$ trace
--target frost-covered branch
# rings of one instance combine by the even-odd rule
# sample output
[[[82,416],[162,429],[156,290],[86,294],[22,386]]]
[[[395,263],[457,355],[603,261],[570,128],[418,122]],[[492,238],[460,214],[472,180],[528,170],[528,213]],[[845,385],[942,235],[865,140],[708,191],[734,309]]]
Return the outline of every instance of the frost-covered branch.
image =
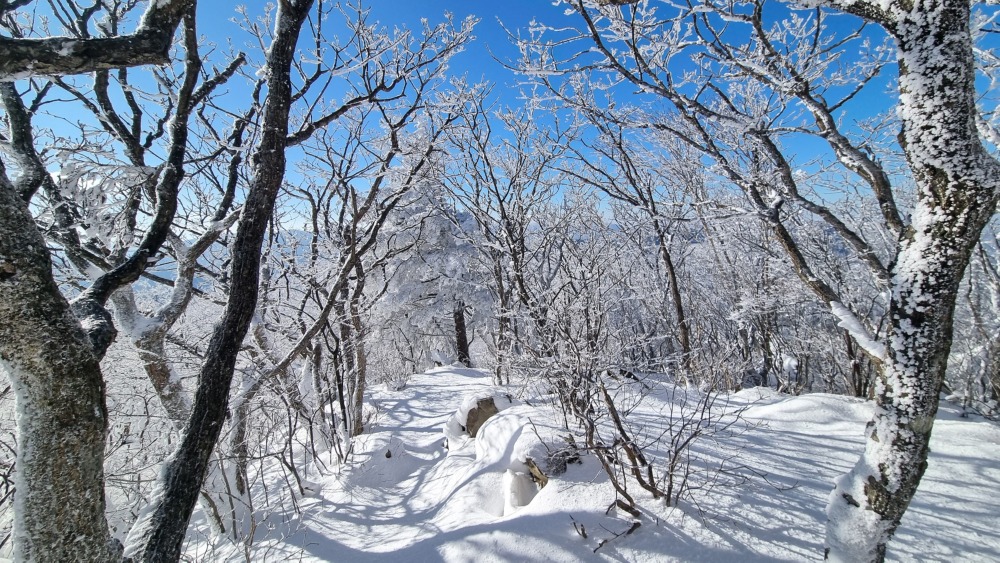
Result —
[[[837,9],[843,12],[851,14],[879,24],[888,27],[895,23],[882,2],[877,3],[866,0],[797,0],[800,5],[811,7],[825,7]]]
[[[424,168],[429,168],[446,134],[460,117],[463,99],[454,100],[444,107],[432,106],[425,108],[421,99],[426,83],[419,87],[415,102],[396,119],[383,112],[384,125],[390,132],[391,141],[385,153],[374,157],[378,168],[373,179],[362,175],[355,180],[362,183],[370,180],[371,186],[360,203],[358,187],[344,181],[340,187],[346,192],[341,194],[343,208],[338,215],[344,223],[340,229],[353,234],[345,237],[341,260],[330,283],[322,291],[325,303],[283,358],[268,370],[268,377],[284,372],[297,359],[310,349],[315,338],[329,323],[338,306],[343,307],[341,294],[354,277],[355,283],[361,282],[355,272],[379,242],[382,229],[406,194],[417,188],[424,179]],[[418,118],[427,118],[413,112],[418,108],[442,113],[431,121],[435,124],[420,152],[415,154],[405,154],[399,144],[397,135]],[[391,168],[398,166],[400,160],[407,161],[404,176],[394,185],[388,181]],[[360,160],[354,163],[341,160],[340,165],[364,171],[372,165]]]
[[[885,346],[877,341],[863,325],[854,313],[848,308],[841,303],[832,300],[830,303],[831,312],[841,321],[837,325],[846,330],[856,342],[875,363],[880,364],[886,360],[886,351]]]
[[[670,110],[647,122],[648,129],[669,134],[703,152],[720,178],[739,188],[776,238],[799,277],[840,320],[840,324],[877,364],[876,407],[864,454],[853,472],[838,482],[828,507],[827,558],[838,561],[881,561],[922,476],[952,340],[956,296],[972,250],[998,205],[1000,165],[975,128],[980,124],[972,4],[966,0],[914,3],[859,0],[806,0],[796,5],[815,8],[810,15],[794,9],[777,19],[762,16],[769,3],[753,0],[733,2],[706,0],[685,6],[664,2],[643,2],[624,8],[577,0],[569,2],[579,17],[575,28],[533,26],[534,36],[521,41],[524,72],[568,107],[580,107],[574,99],[582,84],[601,84],[610,106],[621,100],[616,89],[625,82],[635,86],[641,95],[669,103]],[[857,65],[854,46],[870,51],[862,34],[822,24],[823,9],[836,9],[880,25],[895,49],[899,96],[896,111],[903,129],[897,139],[909,165],[900,184],[870,147],[849,138],[849,129],[841,126],[862,84],[871,82],[888,62],[879,47]],[[791,161],[799,156],[783,145],[791,131],[815,135],[827,141],[839,167],[861,178],[879,206],[886,233],[873,233],[847,210],[802,196]],[[885,313],[885,345],[879,345],[839,295],[843,272],[814,270],[821,262],[796,221],[795,207],[818,215],[871,271],[870,282],[889,291],[873,292],[874,314]],[[909,226],[895,203],[907,185],[906,174],[915,186]],[[632,111],[618,109],[623,116],[652,113],[638,102]],[[857,189],[850,181],[836,191],[849,194]],[[849,65],[837,60],[853,51]],[[829,173],[830,181],[843,182],[839,174]]]
[[[161,65],[169,62],[169,50],[173,42],[174,33],[185,14],[194,8],[196,0],[155,0],[149,2],[137,28],[132,35],[94,38],[90,37],[69,37],[23,38],[0,37],[0,49],[5,55],[0,61],[0,81],[10,81],[31,76],[80,74],[94,71],[145,65]],[[11,2],[4,5],[5,11],[22,7],[27,2]]]
[[[460,52],[471,38],[476,19],[468,18],[456,26],[453,20],[432,27],[426,26],[422,35],[415,39],[409,31],[398,31],[392,35],[381,33],[367,21],[368,12],[359,9],[352,13],[349,28],[353,31],[345,45],[332,47],[333,56],[324,54],[318,38],[314,56],[318,59],[316,69],[304,80],[304,84],[294,96],[294,100],[305,99],[314,84],[325,81],[324,89],[334,77],[356,72],[362,79],[362,87],[335,108],[318,117],[312,115],[324,101],[322,95],[313,99],[307,111],[307,119],[287,138],[289,146],[299,145],[318,131],[342,117],[352,109],[365,105],[399,98],[404,84],[416,80],[423,74],[435,76],[439,64]],[[332,57],[335,62],[327,69],[320,63],[323,59]],[[392,59],[394,64],[383,66],[372,62]]]
[[[170,139],[165,160],[157,168],[157,174],[146,181],[155,183],[152,187],[156,207],[149,228],[133,253],[99,277],[74,300],[74,306],[82,318],[93,315],[104,317],[102,310],[114,291],[138,279],[150,265],[155,263],[157,254],[170,235],[178,204],[180,188],[185,176],[185,160],[187,155],[190,117],[209,94],[232,76],[244,61],[241,55],[223,70],[201,84],[203,62],[200,53],[195,19],[192,12],[184,15],[184,34],[185,56],[184,75],[174,97],[174,113],[167,126]],[[98,115],[114,125],[110,128],[128,148],[134,165],[143,166],[146,151],[139,141],[137,128],[142,112],[137,106],[133,107],[133,124],[127,127],[113,107],[107,93],[107,74],[98,71],[96,94],[101,111]],[[92,328],[96,349],[101,356],[114,337],[108,325],[90,322],[86,325]],[[133,204],[131,212],[136,213],[138,208]]]

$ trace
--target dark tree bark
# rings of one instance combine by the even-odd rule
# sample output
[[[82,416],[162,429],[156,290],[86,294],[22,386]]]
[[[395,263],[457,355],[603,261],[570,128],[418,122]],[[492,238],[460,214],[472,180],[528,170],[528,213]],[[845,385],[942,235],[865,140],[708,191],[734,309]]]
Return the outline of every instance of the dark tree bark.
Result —
[[[657,238],[659,252],[667,277],[671,303],[677,320],[678,338],[682,354],[681,365],[686,372],[691,372],[692,349],[689,323],[686,316],[676,270],[669,247],[668,236],[665,227],[661,225],[660,221],[654,218],[653,223]],[[685,380],[689,377],[689,373],[683,373],[680,377]]]
[[[28,38],[0,37],[0,52],[5,53],[0,59],[0,81],[10,81],[37,75],[64,75],[135,66],[165,64],[169,62],[169,51],[173,41],[174,33],[186,12],[195,6],[196,0],[156,0],[150,1],[137,29],[132,35],[101,38],[74,38],[70,37]],[[0,7],[4,12],[22,6],[27,3],[14,1]]]
[[[18,419],[18,484],[15,496],[15,528],[13,538],[16,559],[26,561],[115,560],[121,557],[121,546],[111,540],[104,514],[103,456],[107,427],[105,388],[99,362],[116,333],[104,303],[112,290],[137,278],[159,246],[176,209],[167,192],[175,192],[183,174],[182,164],[186,141],[186,114],[180,116],[180,129],[175,129],[172,148],[158,186],[162,201],[152,231],[142,245],[141,258],[131,262],[128,276],[103,278],[98,298],[86,298],[71,306],[61,294],[52,274],[52,263],[43,239],[27,205],[39,186],[55,194],[51,179],[34,148],[30,116],[11,84],[2,85],[2,98],[12,130],[12,150],[22,165],[17,187],[4,176],[0,181],[0,310],[8,321],[0,330],[0,357],[16,392],[19,412],[26,413]],[[166,34],[165,54],[178,23],[194,2],[160,2],[146,11],[145,32]],[[15,63],[17,48],[0,65]],[[56,209],[56,220],[66,224],[62,209]],[[192,88],[199,77],[196,71],[188,77]],[[71,260],[74,240],[67,240]],[[9,46],[11,40],[2,40],[0,48]],[[190,87],[181,96],[190,95]]]
[[[457,356],[458,362],[468,367],[472,367],[467,332],[465,313],[465,303],[459,300],[455,305],[453,315],[456,339]]]
[[[264,110],[262,133],[253,161],[254,175],[233,244],[231,277],[234,281],[223,317],[213,332],[198,379],[198,386],[184,438],[165,469],[158,493],[144,520],[133,526],[127,545],[128,554],[141,561],[175,561],[179,559],[186,529],[226,416],[230,389],[240,344],[247,333],[257,303],[261,247],[286,167],[285,151],[292,94],[290,70],[300,29],[312,6],[312,0],[287,0],[278,3],[276,33],[267,56],[269,90]]]
[[[84,320],[97,353],[102,356],[115,337],[114,329],[109,321],[106,325],[90,322],[90,318],[111,319],[105,307],[113,292],[137,280],[155,260],[154,258],[168,238],[177,210],[180,185],[185,175],[184,163],[188,147],[189,119],[197,104],[216,87],[230,78],[244,61],[242,54],[234,60],[226,70],[197,88],[203,64],[198,49],[198,39],[194,9],[193,4],[184,15],[185,75],[177,93],[175,113],[169,124],[170,142],[165,160],[160,166],[154,189],[156,206],[150,226],[135,252],[101,276],[72,303],[79,317]],[[138,145],[137,135],[123,134],[122,138],[128,144]],[[138,153],[133,159],[135,165],[142,165],[142,156]],[[106,97],[106,92],[97,95]]]
[[[358,436],[364,432],[364,398],[367,387],[367,371],[368,359],[364,327],[361,320],[359,306],[360,295],[356,293],[350,304],[350,310],[352,330],[355,340],[353,348],[356,360],[355,362],[353,408],[354,420],[351,435]]]
[[[100,364],[88,338],[53,278],[50,254],[26,204],[6,177],[0,177],[0,319],[0,363],[9,375],[16,394],[18,418],[17,486],[15,496],[14,558],[18,561],[109,561],[115,558],[105,517],[103,455],[108,422]]]

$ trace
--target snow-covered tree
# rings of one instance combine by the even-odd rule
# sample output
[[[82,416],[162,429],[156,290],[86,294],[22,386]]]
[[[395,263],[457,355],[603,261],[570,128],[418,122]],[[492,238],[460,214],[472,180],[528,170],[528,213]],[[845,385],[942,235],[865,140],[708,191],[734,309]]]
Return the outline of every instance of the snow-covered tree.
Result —
[[[66,35],[50,37],[31,37],[16,33],[0,35],[0,46],[6,54],[0,66],[0,80],[7,81],[38,75],[61,75],[154,64],[166,64],[169,60],[169,51],[174,39],[174,33],[183,18],[195,7],[195,0],[163,0],[148,3],[136,29],[132,34],[111,33],[91,36],[91,29],[101,12],[98,5],[82,10],[76,7],[66,12],[69,23]],[[0,17],[16,16],[18,11],[31,4],[32,0],[6,0],[0,4]]]
[[[353,110],[378,115],[386,127],[384,148],[388,157],[365,160],[375,172],[373,184],[414,182],[421,175],[422,166],[395,168],[396,157],[418,161],[428,158],[434,149],[433,143],[421,146],[426,152],[414,154],[404,150],[409,141],[401,136],[412,115],[425,107],[421,94],[437,81],[446,61],[469,40],[474,20],[425,27],[416,37],[404,32],[393,41],[366,21],[367,13],[359,8],[317,5],[319,21],[327,17],[330,10],[339,10],[351,32],[344,41],[325,41],[322,27],[310,28],[317,37],[309,59],[319,61],[316,69],[306,69],[297,53],[298,34],[314,6],[312,1],[280,3],[274,16],[275,23],[266,57],[268,95],[262,111],[261,131],[252,160],[252,177],[231,250],[230,289],[225,312],[213,331],[200,372],[184,440],[165,468],[162,489],[131,531],[125,553],[140,554],[143,559],[175,558],[179,555],[187,523],[198,494],[189,484],[201,482],[226,417],[231,384],[241,343],[249,328],[257,305],[261,248],[283,180],[289,147],[300,145]],[[356,269],[363,267],[361,247],[376,244],[381,213],[395,208],[406,191],[386,196],[379,189],[344,194],[353,218],[373,213],[373,223],[349,222],[339,234],[348,241],[348,252],[335,270],[338,274],[326,290],[328,295],[340,294]],[[335,76],[345,69],[346,95],[343,101],[326,101],[316,76]],[[321,330],[325,322],[316,322],[304,332],[290,353],[273,369],[283,370]],[[293,124],[289,117],[296,102],[306,108],[303,119]],[[320,317],[325,320],[339,300],[329,298]],[[363,380],[352,399],[359,409],[364,390]],[[291,77],[293,70],[303,78],[293,85]],[[412,99],[402,95],[409,89],[417,91]],[[392,106],[394,100],[404,105],[397,113]],[[431,124],[428,136],[440,135]],[[373,44],[386,45],[374,50]]]
[[[7,153],[17,162],[17,176],[3,183],[27,207],[37,193],[44,196],[40,217],[34,227],[15,221],[4,221],[5,242],[22,249],[10,249],[10,286],[18,286],[4,305],[26,312],[46,302],[55,309],[20,326],[25,332],[4,337],[4,361],[18,395],[19,408],[34,414],[19,423],[20,442],[14,544],[16,557],[45,559],[71,557],[113,558],[115,554],[104,517],[103,473],[101,467],[108,421],[99,362],[116,334],[105,305],[114,291],[138,279],[144,273],[166,239],[176,211],[179,185],[184,176],[189,118],[195,107],[232,74],[232,70],[200,85],[202,62],[197,53],[197,39],[191,3],[168,2],[147,11],[145,25],[171,44],[174,28],[182,18],[186,19],[184,48],[189,56],[181,81],[174,83],[175,102],[158,123],[158,132],[141,141],[142,115],[130,92],[126,95],[133,120],[129,128],[107,99],[109,68],[96,59],[94,97],[80,96],[117,140],[124,144],[130,161],[117,175],[70,171],[68,162],[57,178],[50,176],[35,142],[32,120],[51,85],[26,89],[27,104],[12,82],[0,85],[10,143]],[[57,291],[46,246],[39,246],[31,256],[25,254],[44,225],[70,260],[89,282],[70,305]],[[84,357],[78,370],[55,359],[57,352],[27,345],[32,340],[60,342],[60,327],[85,336],[84,347],[70,336],[65,359]],[[91,19],[105,10],[98,6],[63,22],[74,40],[87,39],[92,31]],[[107,38],[90,44],[118,42],[117,24],[131,8],[118,6],[106,10],[100,32]],[[22,27],[18,18],[5,19],[5,28],[16,37],[13,43],[35,49],[51,47],[52,40],[22,39],[36,30]],[[158,166],[147,166],[143,154],[155,140],[167,134],[166,156]],[[144,232],[138,231],[136,217],[144,194],[155,202]],[[18,209],[13,201],[7,201],[10,217],[31,218],[29,207]],[[51,292],[47,298],[26,307],[39,289]],[[156,15],[161,8],[177,16],[171,24]],[[52,397],[67,392],[77,394],[64,403]],[[58,56],[82,56],[67,45]],[[81,505],[67,506],[66,497],[80,497]],[[127,89],[126,70],[118,73],[119,83]],[[38,277],[17,278],[21,267]],[[86,409],[87,414],[71,414],[72,404]],[[59,370],[72,369],[63,386]],[[67,463],[52,464],[50,457]],[[82,321],[74,329],[75,317]]]
[[[594,142],[584,142],[585,150],[574,151],[579,171],[573,175],[576,180],[596,188],[613,200],[629,205],[643,213],[655,237],[657,252],[663,272],[667,300],[673,313],[680,356],[679,363],[685,371],[690,371],[693,355],[690,323],[685,312],[684,300],[680,286],[676,252],[672,247],[676,223],[684,220],[685,207],[683,198],[702,182],[698,158],[676,153],[673,158],[660,159],[656,148],[651,152],[630,142],[624,127],[592,113],[585,113],[591,125],[600,133]],[[677,152],[683,152],[687,148],[677,143]]]
[[[596,2],[573,0],[564,3],[577,25],[535,26],[533,38],[520,42],[525,58],[524,69],[572,105],[574,80],[604,85],[612,99],[619,90],[638,88],[646,97],[668,105],[667,112],[644,107],[631,125],[682,139],[703,153],[718,175],[743,190],[751,210],[764,220],[801,280],[830,310],[879,369],[875,389],[876,413],[867,431],[866,451],[855,468],[837,483],[828,508],[827,557],[833,560],[881,560],[924,472],[931,433],[952,340],[953,315],[960,282],[980,234],[996,208],[1000,165],[984,146],[976,124],[984,122],[976,106],[976,58],[972,33],[973,3],[960,0],[923,3],[811,0],[806,8],[757,2],[697,2],[686,5],[652,2]],[[901,187],[865,143],[864,133],[841,125],[858,93],[883,73],[893,49],[877,47],[888,37],[894,45],[898,75],[900,143],[917,194],[909,217],[901,206]],[[819,270],[788,223],[787,207],[800,208],[827,224],[886,295],[887,324],[879,335]],[[865,188],[880,211],[885,236],[899,241],[885,253],[819,194],[805,190],[790,147],[796,135],[811,135],[827,144],[829,161],[849,174],[851,183]],[[885,34],[871,33],[870,23],[881,27]],[[610,105],[599,111],[624,114]]]
[[[998,336],[1000,313],[1000,273],[997,250],[998,241],[995,220],[987,229],[986,234],[977,246],[965,281],[961,290],[956,318],[956,335],[949,366],[949,387],[955,397],[960,398],[965,408],[991,416],[996,416],[1000,394],[1000,340]]]
[[[481,257],[481,262],[492,278],[489,286],[495,297],[495,375],[497,384],[509,379],[508,368],[519,323],[527,323],[523,329],[544,333],[547,315],[536,291],[547,289],[531,285],[528,278],[542,256],[537,253],[538,233],[535,229],[539,215],[558,190],[560,177],[556,165],[573,133],[556,123],[549,129],[537,121],[530,108],[522,110],[493,110],[486,98],[481,100],[464,115],[465,127],[452,139],[457,155],[446,178],[454,209],[470,216],[478,232],[472,242]]]
[[[414,245],[385,268],[388,279],[386,291],[373,312],[375,325],[381,345],[394,348],[400,360],[399,365],[411,373],[430,367],[436,363],[458,362],[468,366],[472,365],[471,347],[477,337],[487,338],[494,305],[489,271],[485,269],[473,242],[479,237],[471,215],[448,207],[434,192],[425,196],[425,210],[419,235]]]
[[[75,41],[57,43],[58,57],[77,57],[43,69],[54,74],[94,68],[96,98],[68,79],[54,81],[86,106],[111,137],[124,144],[129,165],[144,174],[132,196],[113,200],[124,208],[125,225],[141,233],[117,231],[105,223],[113,214],[93,213],[94,225],[71,224],[75,217],[54,199],[80,188],[98,197],[114,182],[93,183],[94,170],[51,177],[40,163],[29,129],[17,129],[37,107],[21,101],[32,98],[4,84],[4,104],[16,167],[4,167],[0,176],[3,240],[0,244],[2,309],[14,322],[4,325],[0,356],[16,390],[19,410],[32,414],[20,419],[14,543],[16,558],[27,560],[116,560],[122,554],[107,532],[102,465],[108,418],[100,359],[116,334],[105,305],[114,291],[132,283],[162,256],[161,248],[172,248],[178,263],[174,296],[151,316],[138,313],[123,293],[119,317],[139,346],[153,355],[191,296],[194,269],[211,276],[197,256],[235,219],[228,211],[242,199],[243,208],[235,236],[225,258],[229,268],[215,280],[228,288],[221,320],[212,330],[191,403],[163,401],[184,431],[177,450],[165,465],[156,493],[126,542],[128,555],[140,560],[177,559],[215,444],[224,425],[237,356],[256,306],[261,247],[284,176],[287,148],[300,144],[353,109],[405,99],[398,91],[435,82],[445,61],[469,40],[472,22],[426,28],[412,43],[408,31],[392,39],[371,30],[360,7],[339,8],[349,31],[344,42],[323,39],[323,26],[309,28],[317,36],[308,57],[297,55],[299,31],[316,6],[318,23],[335,8],[306,1],[281,2],[271,14],[274,29],[252,26],[267,53],[249,101],[253,108],[237,120],[232,134],[219,134],[222,127],[210,112],[199,113],[210,158],[228,155],[229,178],[216,182],[222,197],[207,227],[174,221],[178,204],[197,205],[197,194],[182,203],[176,194],[192,144],[185,140],[187,118],[208,93],[245,63],[240,55],[214,79],[202,74],[193,2],[153,2],[145,14],[139,28],[173,36],[164,14],[178,12],[174,27],[183,15],[187,71],[176,91],[166,91],[165,116],[143,137],[143,110],[123,72],[109,74],[119,55],[136,56],[136,63],[160,61],[163,53],[148,56],[126,49],[87,58],[75,49],[109,48],[115,41],[89,41],[92,32],[117,39],[118,24],[134,3],[95,6],[61,21]],[[72,264],[87,272],[72,309],[58,284],[40,227],[48,223]],[[175,395],[177,382],[166,365],[149,372],[161,397]],[[163,136],[171,141],[162,164],[151,159],[152,176],[144,167],[149,147]],[[343,99],[325,99],[323,77],[343,77],[345,86]],[[107,251],[73,253],[91,240],[75,245],[71,235],[81,233],[97,242],[108,242]],[[52,41],[33,42],[16,36],[4,45],[50,48]],[[117,80],[124,105],[110,102],[105,90]],[[35,193],[45,193],[54,213],[30,204]],[[406,121],[412,111],[382,114],[391,125]],[[293,124],[288,118],[295,103],[307,108]],[[27,5],[27,1],[0,5],[6,15]],[[148,222],[138,210],[143,201],[153,202]],[[16,18],[4,18],[5,28],[17,35]],[[250,148],[242,134],[251,124],[255,132]],[[58,181],[70,188],[45,190],[43,184]],[[237,188],[245,179],[248,192],[241,198]],[[392,134],[390,147],[407,144]],[[142,47],[143,36],[124,38]],[[41,86],[35,101],[52,88]],[[170,80],[161,80],[158,87],[169,90]],[[240,156],[247,148],[252,156],[247,162]]]
[[[324,349],[325,365],[315,367],[334,376],[325,384],[337,399],[339,423],[346,441],[363,432],[363,401],[368,380],[370,311],[387,293],[387,268],[418,241],[426,210],[419,195],[422,188],[436,180],[439,170],[436,162],[449,130],[455,126],[470,93],[447,91],[441,78],[445,62],[465,39],[462,27],[453,31],[446,25],[426,29],[421,41],[432,44],[438,36],[446,37],[450,48],[441,52],[401,47],[391,55],[412,70],[400,78],[400,91],[411,89],[413,94],[377,100],[371,106],[344,113],[337,126],[317,136],[303,148],[310,158],[300,166],[305,180],[289,190],[292,200],[282,221],[305,224],[279,232],[285,244],[273,245],[271,277],[286,281],[271,284],[275,298],[285,302],[263,320],[273,326],[297,327],[284,336],[291,341],[263,372],[265,378],[287,369],[292,363],[315,355],[317,347]],[[313,385],[313,393],[322,393],[321,386]],[[386,64],[384,60],[372,60],[371,65]],[[422,56],[436,57],[431,64]]]

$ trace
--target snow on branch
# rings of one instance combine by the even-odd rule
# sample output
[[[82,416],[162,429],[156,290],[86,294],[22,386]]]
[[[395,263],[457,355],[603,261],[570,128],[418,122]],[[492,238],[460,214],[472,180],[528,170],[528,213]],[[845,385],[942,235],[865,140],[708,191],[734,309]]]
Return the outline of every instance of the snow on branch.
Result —
[[[861,348],[873,359],[880,362],[885,360],[886,354],[886,350],[884,345],[876,341],[874,338],[855,315],[844,305],[836,301],[830,301],[831,312],[840,319],[839,327],[845,329],[854,339]]]
[[[0,37],[0,52],[5,53],[0,59],[0,81],[11,81],[36,75],[57,75],[76,74],[105,69],[167,63],[174,33],[185,13],[193,7],[195,0],[157,0],[150,3],[143,15],[140,24],[133,34],[125,36],[93,38],[56,37],[36,38],[22,38]]]
[[[800,0],[798,4],[805,7],[812,8],[818,8],[823,7],[834,8],[853,15],[884,25],[892,25],[892,18],[887,10],[888,2],[883,1],[851,0]]]

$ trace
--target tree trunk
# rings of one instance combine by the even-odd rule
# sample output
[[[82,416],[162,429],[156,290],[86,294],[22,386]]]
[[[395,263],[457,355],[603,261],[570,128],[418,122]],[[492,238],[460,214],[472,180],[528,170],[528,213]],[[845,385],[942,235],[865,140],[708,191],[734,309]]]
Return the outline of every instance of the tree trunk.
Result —
[[[500,385],[504,383],[504,372],[508,373],[505,381],[509,384],[508,354],[510,350],[512,338],[511,297],[504,275],[504,266],[501,256],[494,251],[490,255],[492,263],[492,271],[497,293],[497,314],[496,355],[495,359],[496,365],[494,374],[495,384]]]
[[[671,303],[677,320],[678,338],[682,354],[681,366],[687,373],[682,374],[681,380],[686,382],[691,370],[692,351],[689,326],[689,322],[686,317],[676,271],[669,248],[666,231],[655,217],[653,223],[656,232],[660,256],[667,274],[668,288]]]
[[[883,23],[897,39],[900,79],[900,115],[904,126],[899,138],[916,181],[918,198],[910,228],[904,234],[893,273],[887,353],[876,380],[874,417],[868,426],[865,452],[854,469],[838,481],[828,506],[827,559],[838,561],[882,561],[887,546],[927,467],[928,447],[952,340],[953,312],[960,282],[974,246],[996,206],[1000,166],[982,147],[975,125],[975,74],[970,28],[970,6],[967,1],[949,0],[914,4],[909,13],[893,3]]]
[[[359,312],[357,291],[350,304],[351,323],[353,328],[354,343],[353,347],[355,358],[353,412],[354,419],[351,436],[358,436],[364,432],[363,408],[367,379],[367,354],[364,339],[364,331]]]
[[[116,559],[105,517],[103,458],[108,425],[104,383],[98,359],[87,336],[53,279],[50,254],[25,202],[6,178],[0,175],[0,319],[0,364],[9,376],[16,395],[18,431],[17,478],[14,500],[15,517],[13,535],[15,561],[107,561]]]
[[[869,398],[869,393],[871,385],[870,379],[862,363],[864,360],[855,349],[854,341],[849,332],[845,330],[843,333],[846,349],[846,353],[850,366],[850,375],[848,381],[848,391],[854,396],[860,398]]]
[[[223,317],[213,332],[199,376],[191,417],[181,444],[165,468],[152,503],[130,532],[127,546],[128,554],[141,561],[175,561],[179,559],[188,523],[228,411],[229,393],[239,348],[248,330],[257,303],[261,246],[284,174],[286,161],[285,152],[292,92],[290,67],[301,26],[311,7],[313,0],[281,1],[278,6],[276,34],[269,50],[267,60],[269,92],[265,105],[261,139],[254,156],[254,175],[239,224],[232,250],[232,288]]]
[[[455,305],[453,313],[453,317],[455,330],[457,355],[458,362],[467,367],[472,367],[470,354],[465,315],[465,303],[459,300]]]
[[[190,407],[179,379],[175,377],[166,355],[165,343],[166,333],[169,327],[164,323],[157,323],[148,330],[142,330],[137,327],[139,318],[151,325],[155,324],[150,322],[138,312],[131,286],[125,286],[113,294],[112,299],[118,324],[129,335],[143,365],[145,371],[160,401],[175,429],[181,432],[190,414]]]
[[[184,425],[190,413],[190,405],[187,400],[181,382],[175,375],[169,363],[166,359],[166,352],[163,338],[153,336],[135,343],[141,361],[162,405],[178,430],[183,430]]]
[[[340,347],[338,377],[338,393],[342,416],[344,434],[348,438],[355,435],[356,421],[360,420],[360,415],[354,412],[354,394],[355,388],[358,356],[355,349],[357,344],[354,333],[353,325],[348,315],[349,288],[345,285],[341,290],[339,296],[330,298],[338,300],[334,306],[338,321]]]
[[[500,385],[504,384],[504,374],[507,373],[506,383],[510,383],[509,365],[509,355],[512,338],[512,322],[507,308],[502,300],[499,305],[500,310],[496,341],[496,364],[494,376],[496,385]]]
[[[348,439],[347,432],[350,419],[347,409],[347,404],[345,398],[346,390],[345,379],[349,374],[345,358],[344,342],[339,340],[339,347],[333,351],[333,361],[335,372],[336,398],[340,412],[342,433],[338,428],[338,432],[344,439]],[[341,462],[345,458],[341,456]]]

